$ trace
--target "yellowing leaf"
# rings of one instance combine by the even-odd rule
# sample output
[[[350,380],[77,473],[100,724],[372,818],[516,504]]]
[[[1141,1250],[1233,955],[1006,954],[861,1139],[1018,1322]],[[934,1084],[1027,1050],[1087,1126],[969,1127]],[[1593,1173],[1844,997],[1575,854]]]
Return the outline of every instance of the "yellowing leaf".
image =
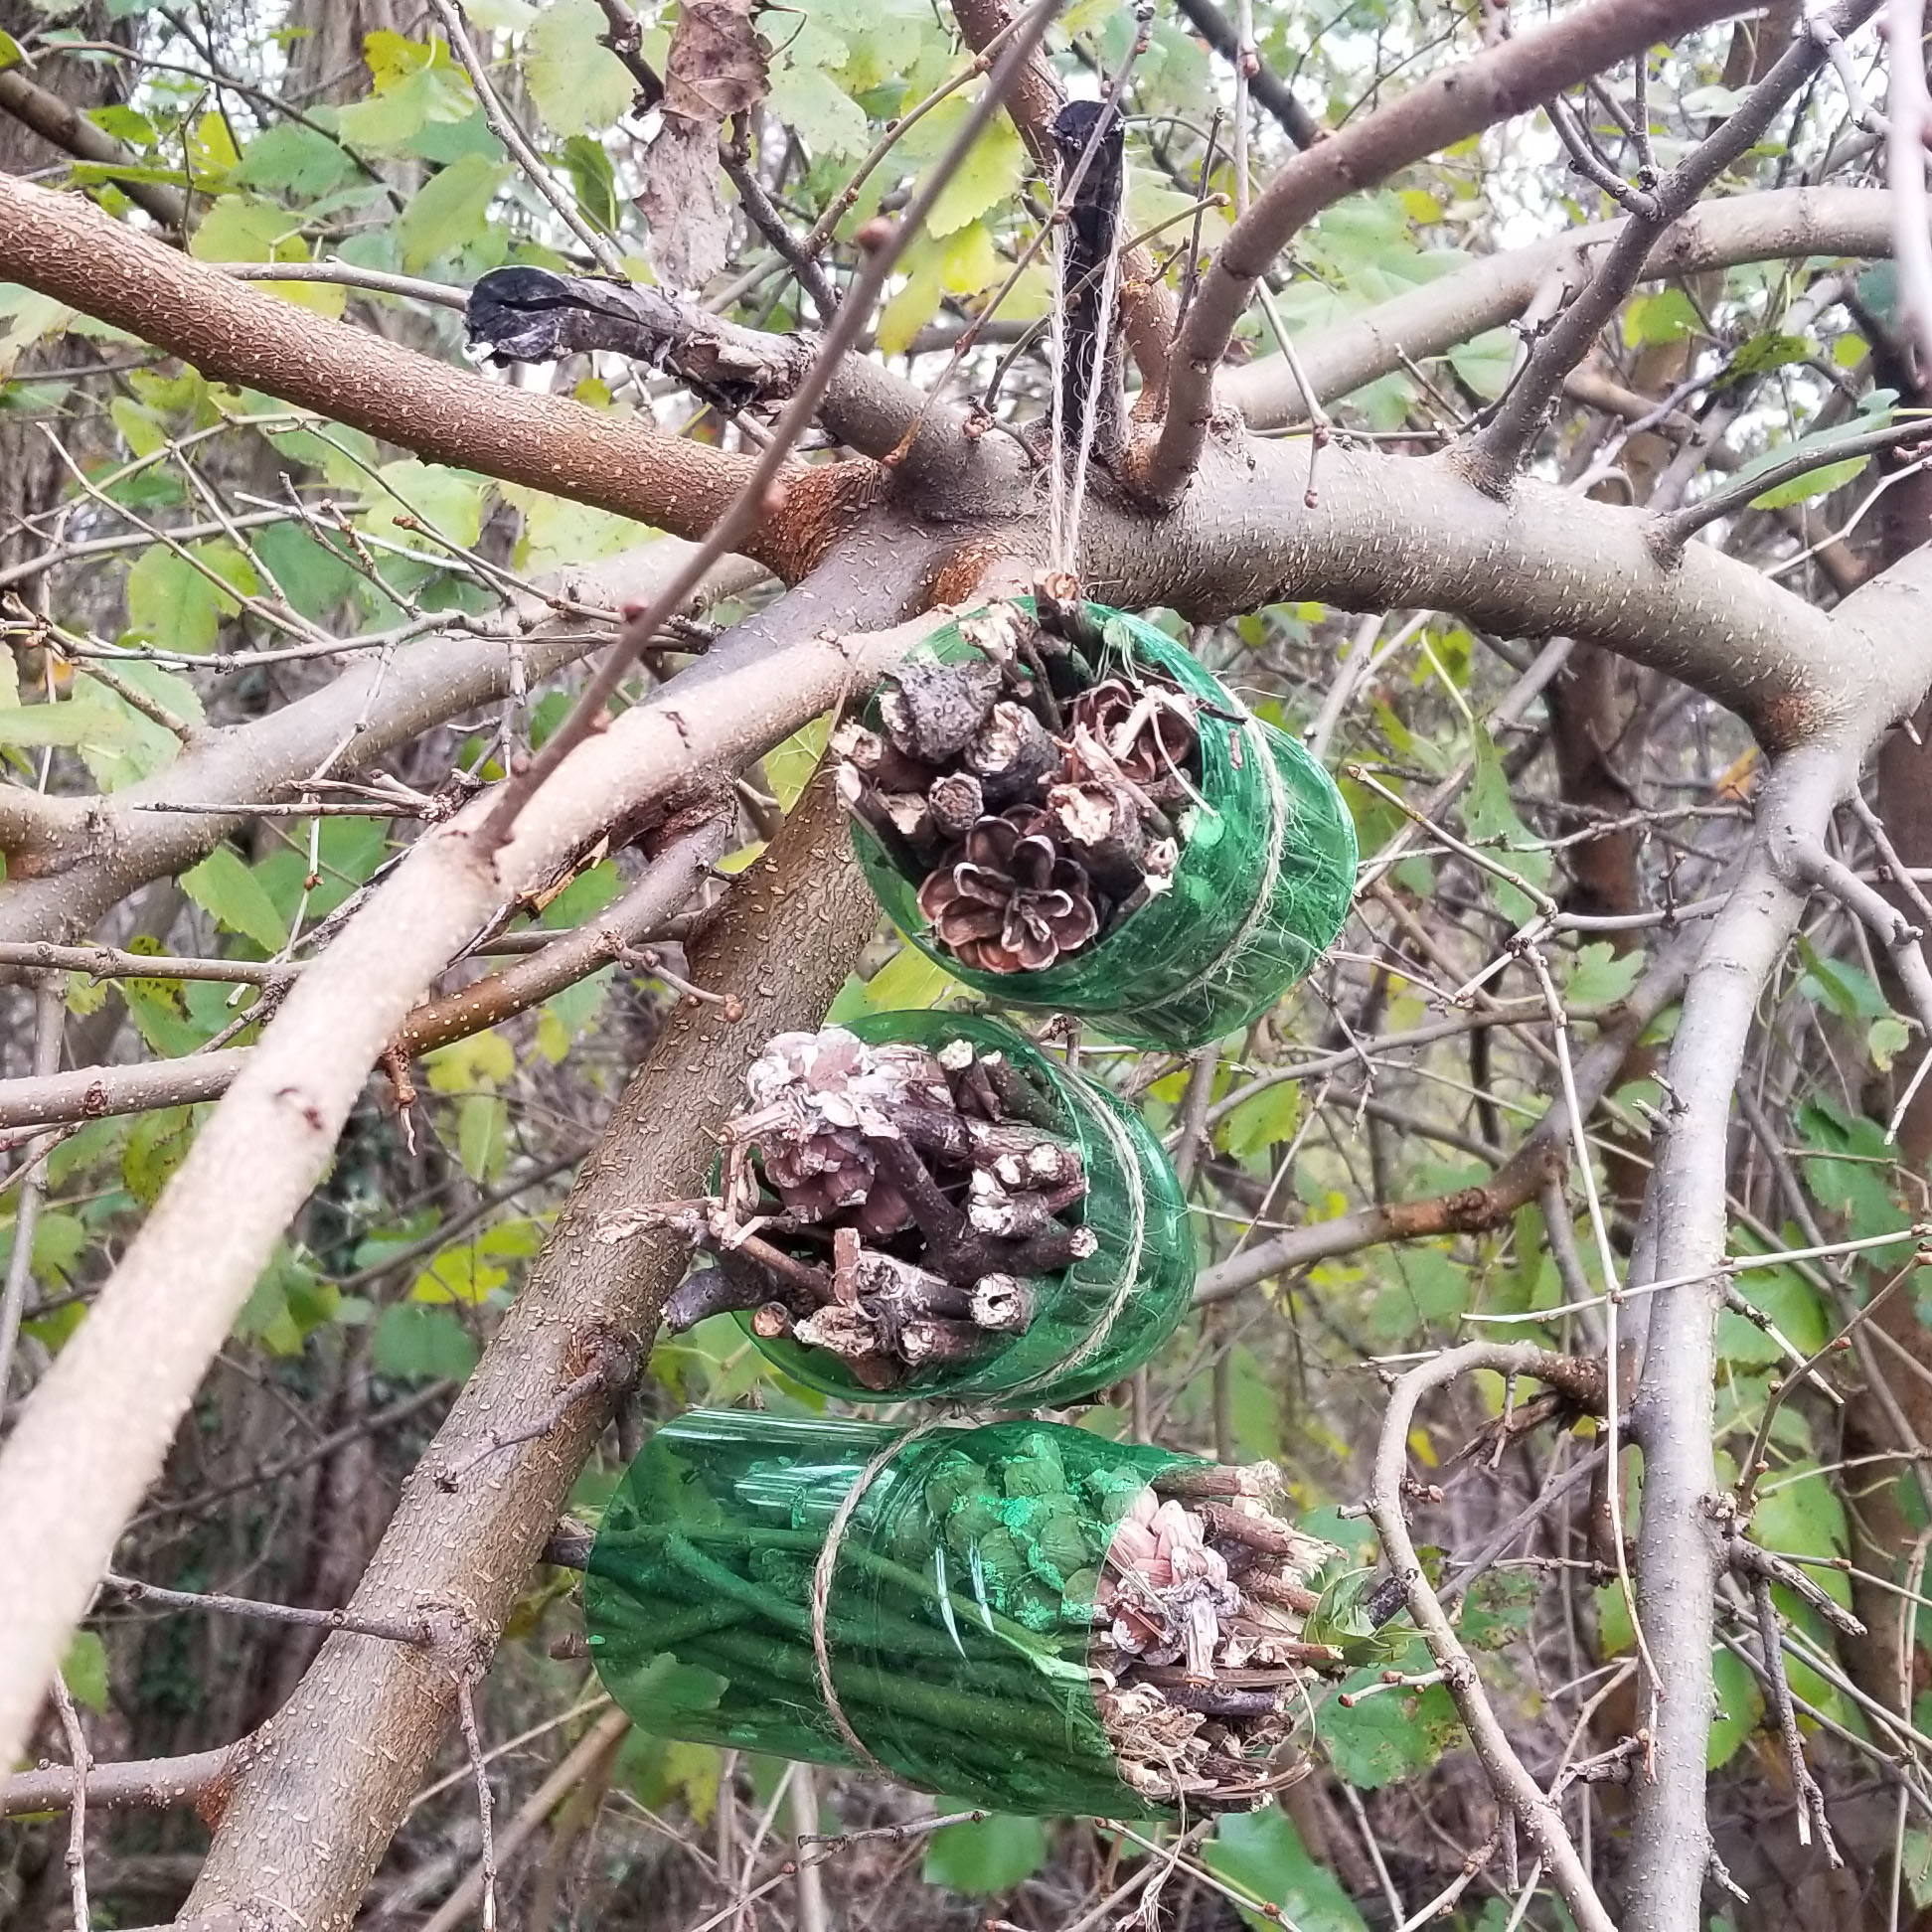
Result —
[[[599,36],[609,30],[607,20],[596,0],[555,0],[529,30],[524,67],[525,82],[543,120],[560,135],[593,132],[608,127],[624,115],[637,85],[616,56],[600,43]]]
[[[928,267],[911,276],[905,286],[892,296],[881,314],[876,336],[877,346],[886,355],[902,354],[937,312],[943,294],[936,268]]]
[[[423,1056],[430,1087],[437,1092],[453,1093],[493,1089],[509,1079],[515,1070],[515,1051],[510,1042],[498,1032],[491,1030],[451,1043]]]
[[[925,224],[929,234],[942,239],[1018,193],[1025,172],[1026,154],[1017,130],[1006,113],[1000,113],[978,140],[941,191]]]

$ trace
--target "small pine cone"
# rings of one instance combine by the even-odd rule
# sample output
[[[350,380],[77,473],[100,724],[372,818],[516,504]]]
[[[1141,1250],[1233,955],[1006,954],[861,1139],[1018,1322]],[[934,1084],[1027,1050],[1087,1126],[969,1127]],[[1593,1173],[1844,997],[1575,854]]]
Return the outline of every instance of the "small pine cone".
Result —
[[[1070,735],[1084,727],[1098,739],[1128,779],[1163,802],[1182,793],[1176,776],[1196,757],[1199,742],[1188,698],[1166,681],[1150,681],[1139,691],[1118,679],[1094,685],[1073,701],[1067,723]]]
[[[930,874],[920,887],[917,900],[937,939],[967,966],[996,973],[1043,970],[1087,944],[1097,934],[1099,922],[1088,876],[1078,864],[1059,855],[1038,811],[1021,809],[981,820],[966,837],[957,856]]]

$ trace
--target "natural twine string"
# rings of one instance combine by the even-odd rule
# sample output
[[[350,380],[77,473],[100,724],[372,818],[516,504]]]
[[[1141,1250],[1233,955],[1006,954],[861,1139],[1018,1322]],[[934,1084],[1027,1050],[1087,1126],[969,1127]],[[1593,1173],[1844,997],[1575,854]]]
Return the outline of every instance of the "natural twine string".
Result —
[[[842,1739],[860,1761],[890,1780],[899,1776],[867,1746],[849,1721],[834,1685],[827,1634],[827,1615],[834,1570],[846,1530],[873,1482],[904,1448],[942,1425],[935,1417],[904,1431],[875,1455],[852,1485],[834,1515],[814,1568],[810,1605],[813,1645],[820,1695]]]

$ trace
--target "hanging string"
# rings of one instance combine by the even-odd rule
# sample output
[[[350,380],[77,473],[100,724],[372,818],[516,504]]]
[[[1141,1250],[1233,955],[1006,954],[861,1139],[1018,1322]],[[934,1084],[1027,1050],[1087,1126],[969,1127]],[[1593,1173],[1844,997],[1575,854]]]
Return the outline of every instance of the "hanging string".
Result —
[[[1111,340],[1118,285],[1118,219],[1124,188],[1124,137],[1112,88],[1106,100],[1069,102],[1055,117],[1050,132],[1060,157],[1060,185],[1052,214],[1055,292],[1050,331],[1052,384],[1048,528],[1050,560],[1054,570],[1073,572],[1087,472],[1103,421],[1110,424],[1109,439],[1118,431],[1117,378]]]

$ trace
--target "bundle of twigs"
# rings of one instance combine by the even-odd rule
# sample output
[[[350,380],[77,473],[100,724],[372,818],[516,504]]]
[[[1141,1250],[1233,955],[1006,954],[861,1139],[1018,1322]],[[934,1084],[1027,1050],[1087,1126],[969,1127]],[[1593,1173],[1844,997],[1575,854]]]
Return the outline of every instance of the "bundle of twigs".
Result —
[[[1098,1703],[1124,1782],[1147,1799],[1214,1810],[1250,1808],[1305,1773],[1306,1763],[1281,1763],[1311,1670],[1339,1670],[1346,1660],[1341,1647],[1310,1641],[1304,1625],[1322,1601],[1313,1580],[1337,1551],[1270,1514],[1265,1501],[1279,1490],[1279,1475],[1267,1464],[1246,1468],[1190,1466],[1169,1471],[1136,1491],[1113,1532],[1095,1592],[1095,1633],[1089,1659]]]
[[[1171,683],[1116,664],[1100,676],[1092,661],[1105,646],[1086,631],[1079,604],[1041,597],[1042,622],[1009,603],[961,620],[959,629],[982,655],[951,662],[909,664],[891,676],[878,703],[879,728],[849,721],[834,735],[840,800],[876,835],[894,866],[918,886],[918,903],[938,944],[968,967],[999,974],[1043,970],[1092,944],[1171,883],[1182,841],[1179,820],[1197,793],[1199,750],[1195,700]]]
[[[841,1356],[862,1385],[885,1390],[925,1365],[972,1361],[1031,1325],[1046,1278],[1095,1251],[1096,1237],[1078,1221],[1088,1183],[1079,1147],[1059,1130],[1055,1104],[1005,1055],[957,1039],[934,1051],[908,1044],[870,1045],[835,1027],[774,1037],[746,1073],[748,1104],[726,1121],[724,1193],[716,1203],[693,1204],[680,1224],[716,1265],[691,1277],[667,1303],[664,1323],[675,1332],[723,1310],[751,1310],[754,1332]]]

